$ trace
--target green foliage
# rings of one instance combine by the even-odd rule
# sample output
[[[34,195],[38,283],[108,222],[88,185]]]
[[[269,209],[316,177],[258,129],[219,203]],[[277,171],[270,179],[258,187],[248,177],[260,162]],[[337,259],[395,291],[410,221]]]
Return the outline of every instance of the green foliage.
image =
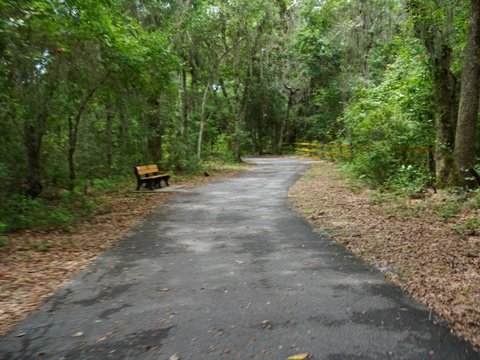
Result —
[[[440,217],[441,219],[446,220],[453,218],[455,218],[460,212],[460,208],[458,204],[456,202],[452,201],[447,201],[446,203],[440,204],[433,204],[432,207],[436,215]]]
[[[405,184],[415,176],[419,175],[418,182],[422,184],[427,181],[428,176],[423,174],[429,171],[420,172],[417,167],[408,166],[406,151],[409,147],[431,147],[434,142],[433,105],[432,92],[430,77],[425,61],[425,56],[420,46],[413,41],[408,47],[403,46],[399,47],[399,52],[395,60],[384,73],[382,81],[377,85],[370,88],[357,89],[352,101],[346,109],[341,121],[344,127],[345,139],[354,145],[353,151],[355,157],[351,166],[352,171],[359,176],[367,179],[373,184],[383,185],[388,181],[393,185]],[[413,189],[419,186],[413,184]]]
[[[8,243],[4,236],[5,233],[7,229],[7,226],[4,222],[0,221],[0,247],[8,246]]]
[[[407,194],[419,194],[427,189],[428,184],[432,183],[432,174],[429,174],[425,167],[426,166],[410,165],[401,165],[400,168],[395,171],[393,177],[389,179],[388,184],[389,187],[395,190],[399,190]]]
[[[234,136],[229,136],[226,134],[219,134],[213,143],[210,150],[209,154],[210,158],[220,159],[227,162],[232,162],[236,161],[235,152],[231,145],[230,145],[234,139]]]
[[[92,215],[95,204],[88,196],[78,190],[72,191],[63,191],[55,201],[38,198],[34,199],[21,195],[15,195],[0,205],[0,216],[1,222],[5,225],[3,229],[6,231],[28,228],[59,227],[70,224],[74,224],[79,220]]]
[[[476,235],[480,226],[480,220],[478,217],[474,217],[466,220],[465,225],[465,227],[469,230],[471,235],[474,236]]]
[[[338,141],[354,145],[355,159],[345,167],[373,185],[418,191],[431,179],[415,156],[404,154],[407,147],[431,147],[434,143],[432,70],[424,49],[413,37],[419,33],[431,36],[434,41],[451,34],[447,43],[454,51],[453,67],[455,74],[461,73],[461,52],[467,27],[465,20],[468,5],[442,1],[437,4],[413,0],[407,1],[410,21],[405,27],[404,3],[393,0],[373,0],[357,1],[335,0],[298,2],[259,0],[205,1],[199,0],[180,2],[146,0],[141,2],[81,0],[63,1],[26,0],[22,2],[0,1],[0,97],[0,198],[6,199],[0,206],[0,219],[5,231],[25,227],[71,224],[92,212],[93,200],[83,192],[85,184],[106,192],[115,191],[119,178],[131,177],[134,164],[155,162],[166,171],[198,172],[205,160],[236,161],[244,154],[275,152],[282,133],[287,141]],[[298,90],[284,129],[288,100],[285,85]],[[33,199],[24,195],[32,185],[42,185],[44,193]],[[206,119],[201,148],[202,159],[196,159],[201,119]]]
[[[382,185],[394,175],[396,166],[391,147],[390,147],[388,143],[381,141],[375,141],[364,151],[355,150],[355,157],[352,162],[343,166],[345,170],[346,170],[373,186]]]

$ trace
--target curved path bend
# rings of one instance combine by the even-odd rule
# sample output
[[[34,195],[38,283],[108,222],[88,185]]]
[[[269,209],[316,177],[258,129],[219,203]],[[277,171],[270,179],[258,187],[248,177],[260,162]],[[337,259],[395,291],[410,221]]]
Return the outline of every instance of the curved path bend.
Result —
[[[480,359],[469,345],[451,336],[447,328],[433,323],[428,309],[402,292],[379,273],[328,238],[319,236],[296,212],[287,197],[287,191],[308,167],[308,163],[302,160],[257,158],[252,160],[258,166],[237,176],[186,192],[158,208],[132,229],[129,235],[85,270],[81,272],[0,342],[0,359],[153,359],[157,360],[240,359],[267,359],[282,360],[294,354],[307,353],[317,360],[372,359],[443,359],[447,360]]]

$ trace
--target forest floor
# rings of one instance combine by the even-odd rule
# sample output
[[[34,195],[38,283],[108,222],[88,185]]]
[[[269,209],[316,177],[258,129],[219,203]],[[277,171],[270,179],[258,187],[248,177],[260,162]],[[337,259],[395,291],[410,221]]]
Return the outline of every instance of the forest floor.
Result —
[[[469,341],[480,350],[480,208],[474,197],[475,193],[459,193],[456,197],[447,192],[430,190],[413,197],[370,190],[362,183],[344,179],[336,165],[326,161],[315,161],[309,171],[289,192],[289,197],[301,214],[305,216],[318,233],[327,235],[381,271],[383,275],[398,285],[405,291],[425,304],[446,321],[452,333]]]
[[[383,274],[445,319],[454,334],[466,339],[480,348],[480,228],[479,207],[470,204],[468,197],[454,199],[447,193],[426,192],[416,199],[371,190],[359,183],[343,179],[336,165],[326,161],[312,161],[312,167],[289,192],[289,197],[300,212],[307,218],[318,233],[327,235],[379,269]],[[108,202],[100,202],[96,216],[68,231],[24,231],[9,235],[10,246],[0,248],[0,337],[12,329],[73,276],[128,233],[129,229],[148,213],[178,194],[166,192],[136,192],[130,190],[107,194]],[[245,167],[213,171],[208,177],[198,176],[185,181],[173,181],[173,185],[184,185],[189,189],[241,172]]]

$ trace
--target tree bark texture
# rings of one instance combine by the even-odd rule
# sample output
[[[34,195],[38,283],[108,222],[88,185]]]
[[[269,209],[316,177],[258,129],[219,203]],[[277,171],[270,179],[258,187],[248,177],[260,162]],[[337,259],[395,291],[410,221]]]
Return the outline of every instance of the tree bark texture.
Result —
[[[478,118],[480,89],[480,0],[471,0],[472,7],[471,12],[470,22],[465,51],[464,67],[462,79],[461,91],[456,134],[455,141],[454,160],[455,167],[455,185],[469,185],[465,177],[470,175],[466,172],[476,163],[476,130]]]
[[[451,49],[445,48],[441,57],[435,59],[434,78],[435,119],[435,127],[436,131],[435,140],[435,164],[436,180],[438,184],[443,185],[451,184],[453,168],[453,149],[455,138],[456,114],[456,79],[450,70],[451,60]]]
[[[432,19],[430,9],[420,1],[412,0],[407,0],[407,11],[414,21],[415,36],[422,41],[430,57],[434,71],[433,87],[435,106],[435,165],[436,181],[439,186],[448,185],[452,183],[453,167],[453,154],[457,113],[457,82],[455,77],[451,71],[452,57],[452,50],[449,44],[449,35]]]

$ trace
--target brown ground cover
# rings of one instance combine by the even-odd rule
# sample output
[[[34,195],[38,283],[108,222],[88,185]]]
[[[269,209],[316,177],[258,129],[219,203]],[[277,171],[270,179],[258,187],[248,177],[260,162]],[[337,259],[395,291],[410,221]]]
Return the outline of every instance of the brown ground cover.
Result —
[[[290,199],[320,234],[326,234],[380,270],[383,274],[446,320],[453,333],[469,341],[478,348],[480,344],[480,229],[479,206],[465,194],[455,197],[445,192],[429,191],[416,198],[381,193],[342,179],[335,164],[323,161],[315,161],[310,170],[289,192]]]

